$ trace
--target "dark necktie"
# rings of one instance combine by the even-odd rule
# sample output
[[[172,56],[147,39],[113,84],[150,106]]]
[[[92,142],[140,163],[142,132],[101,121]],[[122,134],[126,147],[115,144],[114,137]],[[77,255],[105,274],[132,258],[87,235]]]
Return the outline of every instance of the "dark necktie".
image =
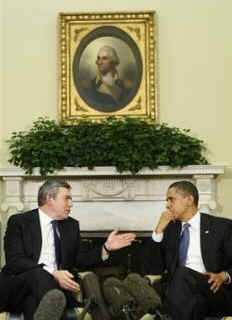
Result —
[[[51,221],[54,237],[55,253],[57,266],[58,270],[60,268],[61,260],[61,247],[60,238],[58,234],[58,221],[54,220],[52,221]]]
[[[187,257],[187,252],[188,252],[190,236],[189,231],[190,224],[189,223],[185,223],[183,226],[183,229],[181,235],[179,247],[179,266],[185,266]]]

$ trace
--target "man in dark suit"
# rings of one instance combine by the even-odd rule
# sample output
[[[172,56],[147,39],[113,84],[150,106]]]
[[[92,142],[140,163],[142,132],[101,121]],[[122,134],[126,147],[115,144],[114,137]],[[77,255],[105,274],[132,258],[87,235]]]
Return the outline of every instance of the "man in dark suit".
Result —
[[[109,252],[130,245],[135,238],[134,234],[118,234],[114,230],[109,236],[103,247],[98,247],[86,253],[81,252],[80,243],[80,234],[78,221],[68,216],[72,206],[71,187],[66,182],[55,180],[49,180],[40,187],[38,195],[38,209],[27,212],[14,215],[9,218],[5,238],[4,246],[6,258],[6,264],[0,274],[0,311],[23,312],[25,320],[32,320],[35,312],[43,296],[54,289],[59,289],[63,291],[66,297],[68,306],[75,306],[71,293],[80,291],[80,286],[74,279],[72,272],[72,268],[87,268],[96,265],[109,256]]]
[[[198,212],[198,190],[190,181],[180,181],[174,183],[168,188],[167,197],[167,210],[162,213],[159,221],[153,233],[151,244],[149,248],[150,265],[149,274],[152,270],[158,272],[166,271],[167,275],[163,303],[168,314],[175,320],[200,320],[210,315],[214,316],[231,315],[232,311],[232,223],[229,219],[221,218]]]

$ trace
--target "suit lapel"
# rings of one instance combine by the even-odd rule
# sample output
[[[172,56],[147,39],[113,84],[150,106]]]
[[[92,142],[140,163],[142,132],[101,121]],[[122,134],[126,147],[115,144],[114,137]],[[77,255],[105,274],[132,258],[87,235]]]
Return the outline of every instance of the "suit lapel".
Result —
[[[68,223],[67,225],[66,221],[61,220],[60,222],[59,220],[59,224],[58,226],[60,234],[61,246],[61,264],[63,267],[65,260],[64,262],[65,258],[66,248],[67,248],[69,244],[67,243],[68,239],[68,237],[65,237],[65,233],[67,235],[69,231],[68,228]]]
[[[173,252],[174,256],[173,254],[172,268],[171,266],[172,272],[171,271],[172,275],[176,269],[178,263],[179,251],[180,234],[181,232],[181,222],[177,221],[176,221],[174,225],[175,227],[172,229],[173,233],[172,238],[171,236],[172,241],[176,242],[175,243],[175,246]]]
[[[30,219],[30,229],[29,229],[32,235],[31,239],[33,239],[32,242],[33,240],[32,246],[36,262],[37,260],[38,262],[40,254],[42,245],[42,241],[41,228],[40,223],[38,210],[36,210],[31,214]]]
[[[208,218],[207,220],[207,215],[200,213],[201,220],[200,221],[200,237],[201,251],[203,262],[205,266],[206,270],[207,268],[207,261],[209,261],[209,257],[211,244],[210,245],[211,239],[211,224],[209,220]]]

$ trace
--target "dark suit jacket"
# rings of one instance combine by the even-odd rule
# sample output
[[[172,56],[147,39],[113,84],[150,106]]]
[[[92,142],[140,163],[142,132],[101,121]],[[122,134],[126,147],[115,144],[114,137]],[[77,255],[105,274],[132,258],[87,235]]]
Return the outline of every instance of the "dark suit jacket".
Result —
[[[216,217],[208,214],[201,213],[200,227],[201,229],[200,233],[201,251],[203,262],[207,272],[215,272],[228,271],[232,280],[232,221],[228,219]],[[146,271],[149,273],[161,273],[165,270],[167,270],[171,278],[176,270],[178,259],[178,253],[181,229],[181,222],[171,222],[166,228],[162,242],[158,243],[151,240],[149,245],[148,254],[148,267]]]
[[[120,79],[118,79],[116,83],[118,87],[122,90],[121,93],[120,97],[116,101],[111,95],[97,91],[102,82],[100,81],[96,82],[96,78],[91,81],[91,86],[90,88],[86,88],[84,92],[85,92],[84,96],[88,97],[87,98],[88,103],[95,109],[102,112],[112,112],[117,111],[123,108],[128,103],[131,98],[131,96],[129,96],[131,90],[126,88],[124,85],[124,82]]]
[[[19,274],[37,267],[43,267],[37,263],[40,255],[42,241],[38,209],[36,209],[31,211],[14,215],[9,218],[5,237],[4,246],[6,257],[6,264],[3,268],[3,273],[11,275]],[[81,252],[80,243],[80,233],[78,221],[70,217],[59,222],[59,227],[61,242],[61,251],[62,255],[61,262],[62,269],[69,270],[71,271],[73,267],[80,268],[87,268],[101,262],[101,254],[102,248],[100,247],[94,249],[88,252]]]

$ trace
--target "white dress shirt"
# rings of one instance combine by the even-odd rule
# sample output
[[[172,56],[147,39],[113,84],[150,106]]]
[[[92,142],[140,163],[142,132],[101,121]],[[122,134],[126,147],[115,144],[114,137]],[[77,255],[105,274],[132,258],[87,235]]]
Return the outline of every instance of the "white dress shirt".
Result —
[[[194,270],[200,272],[204,273],[206,270],[203,261],[201,252],[200,237],[200,213],[198,212],[187,222],[190,224],[189,231],[190,235],[190,239],[186,262],[185,266]],[[153,231],[152,237],[155,242],[161,242],[163,238],[163,234],[157,234]],[[184,222],[182,222],[182,230],[183,228]]]
[[[39,215],[41,230],[42,239],[42,243],[40,255],[38,263],[39,264],[43,263],[44,264],[43,268],[47,271],[52,274],[54,271],[58,269],[57,266],[56,261],[55,250],[54,235],[51,222],[54,219],[52,219],[40,209],[39,210]],[[102,254],[102,260],[104,261],[108,259],[109,255],[109,254],[103,251]]]
[[[52,219],[40,209],[39,210],[39,215],[41,230],[42,239],[42,243],[40,255],[38,263],[40,264],[43,263],[44,265],[44,269],[50,273],[53,273],[57,268],[55,252],[54,234],[53,231],[51,221],[54,219]]]

